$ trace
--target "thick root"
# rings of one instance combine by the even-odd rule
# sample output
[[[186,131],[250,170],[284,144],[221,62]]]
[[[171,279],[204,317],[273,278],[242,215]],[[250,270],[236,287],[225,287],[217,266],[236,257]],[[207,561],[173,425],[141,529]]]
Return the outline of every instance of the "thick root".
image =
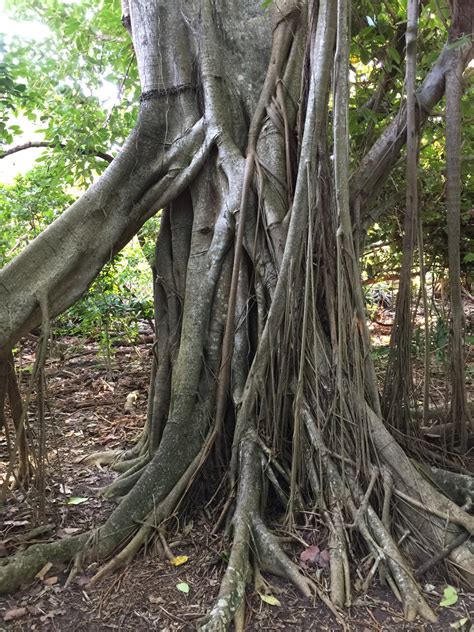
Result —
[[[117,449],[115,450],[111,450],[93,453],[93,454],[77,459],[76,463],[80,463],[85,465],[90,466],[94,465],[100,467],[113,464],[119,458],[123,450]]]
[[[37,544],[32,546],[24,552],[19,553],[3,561],[0,567],[0,593],[8,594],[17,590],[23,585],[31,582],[39,571],[49,562],[65,562],[70,560],[84,548],[90,536],[90,532],[75,537],[67,538],[51,543]]]
[[[207,632],[227,630],[234,617],[244,597],[246,584],[249,578],[251,568],[249,559],[250,551],[250,532],[252,521],[252,516],[258,512],[261,490],[261,483],[260,462],[258,448],[254,440],[250,435],[242,440],[240,450],[240,476],[238,493],[233,521],[234,531],[234,538],[229,562],[220,587],[218,598],[212,609],[206,617],[200,629]]]
[[[131,473],[127,472],[119,477],[110,484],[100,490],[100,494],[107,498],[112,498],[123,497],[131,490],[142,474],[144,469],[143,467],[138,470]]]
[[[421,533],[426,533],[432,542],[441,549],[457,537],[461,530],[465,530],[470,536],[474,535],[474,516],[469,514],[446,496],[437,490],[413,465],[402,449],[392,437],[379,418],[371,409],[367,408],[368,416],[374,443],[385,464],[390,470],[394,478],[394,486],[396,493],[405,500],[405,505],[401,507],[402,512],[415,524]],[[448,559],[452,565],[454,571],[459,575],[468,586],[474,586],[474,553],[472,545],[467,541],[449,553]]]

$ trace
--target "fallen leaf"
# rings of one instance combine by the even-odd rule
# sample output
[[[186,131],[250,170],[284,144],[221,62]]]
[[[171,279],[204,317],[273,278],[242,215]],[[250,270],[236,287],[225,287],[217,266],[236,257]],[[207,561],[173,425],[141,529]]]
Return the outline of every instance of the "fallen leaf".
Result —
[[[50,562],[47,562],[42,568],[35,576],[35,578],[37,578],[41,580],[43,580],[46,575],[52,567],[54,565]]]
[[[33,606],[29,605],[27,607],[28,614],[34,616],[38,616],[43,612],[37,606]]]
[[[186,524],[183,530],[184,535],[189,535],[193,528],[193,521],[191,520],[190,522]]]
[[[150,595],[148,597],[148,601],[153,604],[156,604],[163,603],[163,597]]]
[[[320,553],[320,548],[316,545],[311,545],[304,550],[300,555],[300,560],[304,563],[316,563]]]
[[[58,578],[57,576],[53,576],[45,579],[44,580],[44,584],[48,586],[51,586],[57,583],[58,582]]]
[[[90,499],[87,497],[77,497],[73,496],[68,499],[66,504],[71,505],[77,505],[88,501]]]
[[[56,610],[52,610],[49,612],[40,617],[40,621],[44,623],[48,621],[48,620],[52,620],[55,616],[66,614],[64,609],[54,609]]]
[[[63,529],[59,529],[57,532],[58,537],[63,537],[67,535],[72,535],[81,531],[81,527],[66,527]]]
[[[87,585],[89,583],[90,579],[90,577],[83,575],[76,577],[76,583],[80,586],[82,587]]]
[[[449,607],[455,604],[458,600],[458,595],[456,589],[452,586],[448,585],[443,591],[444,597],[440,602],[440,606],[445,607]]]
[[[5,622],[15,620],[20,618],[26,615],[27,614],[27,610],[24,606],[19,608],[13,608],[9,610],[7,610],[4,616],[4,620]]]
[[[182,592],[186,594],[188,594],[190,590],[190,589],[189,585],[185,582],[181,582],[176,585],[176,587],[177,589]]]
[[[169,560],[172,565],[177,567],[187,562],[189,558],[186,554],[181,556],[177,556]]]
[[[321,567],[325,568],[329,567],[330,563],[330,554],[328,550],[327,549],[323,549],[320,553],[318,558],[317,560],[317,564]]]
[[[259,593],[261,600],[270,605],[275,606],[281,607],[281,603],[277,598],[272,595],[268,595],[260,593]]]
[[[468,622],[468,618],[467,617],[463,617],[457,621],[450,624],[450,627],[456,629],[460,629]]]
[[[135,391],[137,390],[131,392],[127,395],[126,400],[124,407],[124,411],[128,412],[132,411],[137,401],[139,395],[139,391]]]

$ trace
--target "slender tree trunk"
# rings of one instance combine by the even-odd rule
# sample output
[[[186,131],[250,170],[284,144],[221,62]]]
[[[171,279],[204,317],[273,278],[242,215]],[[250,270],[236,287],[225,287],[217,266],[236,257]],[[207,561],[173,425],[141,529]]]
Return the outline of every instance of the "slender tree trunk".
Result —
[[[459,439],[459,447],[462,453],[466,453],[468,432],[470,427],[470,418],[467,403],[465,380],[464,333],[464,315],[461,290],[460,247],[461,160],[461,120],[462,72],[463,68],[460,50],[454,46],[449,51],[450,64],[446,76],[446,194],[450,298],[451,308],[449,354],[450,352],[451,382],[451,411],[453,426],[453,433],[449,441],[451,449]]]
[[[403,250],[402,263],[394,324],[390,341],[390,354],[385,380],[383,399],[383,411],[388,422],[405,434],[413,434],[410,413],[413,391],[413,380],[411,360],[412,328],[412,283],[411,279],[416,238],[417,214],[417,163],[418,141],[416,118],[416,65],[418,14],[418,0],[409,0],[408,5],[406,41],[406,80],[407,148],[406,171],[406,201],[404,223]]]

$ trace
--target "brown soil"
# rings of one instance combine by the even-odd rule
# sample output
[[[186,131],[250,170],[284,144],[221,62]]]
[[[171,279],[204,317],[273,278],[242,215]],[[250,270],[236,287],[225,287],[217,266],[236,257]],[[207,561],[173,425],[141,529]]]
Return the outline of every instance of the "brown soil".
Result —
[[[61,339],[46,367],[48,388],[46,500],[42,516],[38,509],[38,495],[34,488],[12,492],[0,514],[0,557],[5,557],[33,542],[48,541],[58,537],[87,530],[103,521],[116,501],[103,499],[97,492],[116,476],[109,470],[86,466],[78,461],[92,452],[130,446],[142,427],[145,416],[151,345],[148,340],[137,345],[123,345],[113,348],[112,367],[102,360],[95,344],[71,338]],[[30,586],[11,596],[0,598],[0,630],[50,630],[92,632],[105,630],[193,630],[216,596],[225,567],[229,546],[221,534],[211,535],[212,515],[205,508],[185,523],[171,525],[169,544],[175,556],[187,556],[188,560],[176,567],[152,550],[90,590],[86,583],[97,568],[91,566],[78,575],[68,588],[64,587],[70,568],[51,567]],[[404,621],[401,608],[390,591],[376,584],[371,586],[368,595],[354,595],[354,605],[345,611],[345,629],[363,632],[397,630],[429,631],[457,629],[451,626],[465,617],[464,631],[469,629],[474,607],[474,597],[459,590],[459,600],[454,606],[443,608],[439,606],[445,584],[440,577],[426,577],[423,582],[429,601],[439,617],[437,625],[429,625],[419,620],[412,625]],[[246,597],[246,630],[344,630],[321,603],[302,598],[289,584],[268,575],[268,592],[279,600],[280,606],[269,605],[249,586]],[[23,348],[20,361],[23,389],[27,386],[35,349],[30,343]],[[6,470],[7,448],[3,433],[0,437],[0,481]],[[323,567],[310,570],[325,590],[328,585],[327,570]],[[127,396],[136,391],[137,398],[132,410],[126,410]],[[299,544],[288,550],[297,561],[304,548]],[[181,592],[176,586],[185,583],[190,588],[188,593]],[[83,500],[77,504],[69,504],[72,498]],[[42,524],[44,531],[31,531]]]

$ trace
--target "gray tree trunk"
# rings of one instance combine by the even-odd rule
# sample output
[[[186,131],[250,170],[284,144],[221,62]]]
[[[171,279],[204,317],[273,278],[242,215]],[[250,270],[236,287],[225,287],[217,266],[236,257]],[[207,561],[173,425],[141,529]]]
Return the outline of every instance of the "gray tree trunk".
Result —
[[[414,557],[427,541],[440,549],[463,530],[473,533],[474,519],[429,484],[415,468],[382,424],[366,325],[351,208],[363,204],[365,221],[370,214],[369,181],[382,185],[404,142],[394,120],[347,183],[347,73],[349,2],[275,0],[269,13],[256,2],[123,0],[124,24],[132,34],[142,88],[140,112],[136,127],[124,149],[93,188],[0,273],[0,345],[6,354],[18,338],[41,320],[41,310],[54,316],[76,301],[104,265],[157,209],[164,208],[155,259],[156,334],[158,355],[152,373],[147,424],[136,448],[122,455],[95,455],[92,460],[110,462],[122,473],[108,491],[124,497],[108,519],[95,533],[31,548],[0,566],[0,591],[14,590],[49,560],[65,560],[80,552],[83,560],[110,559],[93,581],[130,559],[155,530],[185,500],[205,472],[210,485],[225,481],[225,499],[218,523],[232,516],[235,539],[218,600],[203,623],[204,629],[222,629],[238,616],[249,571],[255,566],[289,577],[306,596],[319,588],[302,575],[265,524],[269,485],[275,490],[290,525],[301,518],[303,506],[318,504],[321,522],[334,545],[330,553],[333,603],[350,603],[351,593],[345,525],[351,521],[371,554],[383,564],[395,590],[401,594],[407,617],[435,618],[421,594],[396,543],[398,529],[416,520],[419,536],[408,538]],[[445,63],[444,52],[419,91],[419,102],[430,108],[443,94]],[[331,166],[327,111],[331,91],[340,96],[334,130],[337,179]],[[467,576],[474,571],[472,552],[465,543],[450,552],[450,558]],[[406,499],[396,504],[391,524],[378,517],[382,503],[380,479],[387,480],[385,506],[396,493]]]

